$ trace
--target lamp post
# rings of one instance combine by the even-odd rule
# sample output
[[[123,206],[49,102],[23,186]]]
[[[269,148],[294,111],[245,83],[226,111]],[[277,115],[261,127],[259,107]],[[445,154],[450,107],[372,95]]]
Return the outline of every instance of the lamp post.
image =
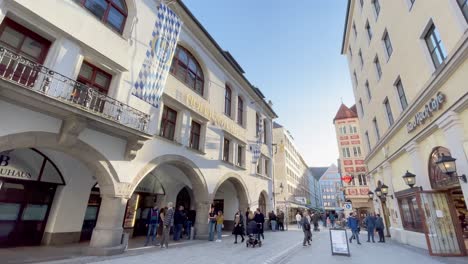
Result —
[[[374,197],[374,193],[373,192],[369,190],[368,195],[368,196],[371,201]]]
[[[382,211],[385,223],[386,229],[386,235],[387,237],[391,237],[389,229],[389,225],[390,225],[388,216],[387,212],[388,210],[386,204],[386,199],[388,192],[388,186],[387,186],[383,183],[377,187],[374,191],[375,193],[378,197],[381,203]],[[393,200],[393,195],[391,195],[391,196]]]
[[[407,172],[402,177],[407,185],[411,188],[415,185],[415,181],[416,175],[412,173],[410,173],[407,169]]]
[[[446,156],[443,154],[441,154],[438,159],[436,163],[441,171],[446,174],[452,177],[457,177],[463,181],[465,183],[467,183],[467,178],[465,174],[461,175],[457,175],[456,168],[456,159],[451,156],[450,155]]]

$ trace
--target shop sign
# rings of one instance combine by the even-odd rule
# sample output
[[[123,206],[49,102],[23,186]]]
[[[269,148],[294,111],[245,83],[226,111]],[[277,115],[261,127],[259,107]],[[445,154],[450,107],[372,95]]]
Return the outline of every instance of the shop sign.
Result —
[[[347,175],[341,178],[342,180],[343,181],[348,184],[353,180],[353,176]]]
[[[203,116],[220,128],[225,130],[233,135],[238,137],[242,139],[245,137],[245,134],[238,124],[233,121],[223,114],[221,114],[212,109],[209,105],[199,100],[194,96],[189,94],[185,94],[177,90],[176,95],[176,99],[183,103],[188,107],[199,114]]]
[[[441,109],[442,105],[445,101],[445,95],[439,92],[438,92],[435,97],[430,100],[424,107],[424,110],[417,113],[416,114],[413,119],[407,124],[407,129],[408,133],[412,132],[414,130],[419,126],[423,124],[428,118],[432,116],[432,113],[437,111]]]
[[[6,155],[0,155],[0,176],[4,177],[20,179],[25,180],[35,180],[31,174],[31,173],[24,170],[20,169],[15,166],[13,166],[10,156]]]
[[[306,198],[304,197],[295,197],[295,200],[300,203],[302,204],[306,204],[307,202]]]

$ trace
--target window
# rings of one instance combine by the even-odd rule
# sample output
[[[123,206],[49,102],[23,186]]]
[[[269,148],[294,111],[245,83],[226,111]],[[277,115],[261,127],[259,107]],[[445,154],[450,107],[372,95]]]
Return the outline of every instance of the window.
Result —
[[[425,41],[427,45],[429,52],[433,62],[436,69],[442,64],[446,57],[445,49],[441,40],[439,33],[434,24],[432,24],[427,33],[425,36]]]
[[[108,92],[112,76],[95,66],[85,61],[82,65],[79,73],[77,81],[95,89],[104,94],[107,94]]]
[[[202,96],[204,95],[204,76],[201,68],[199,64],[193,55],[187,50],[181,46],[177,46],[172,62],[171,66],[170,71],[174,76],[198,94]]]
[[[365,132],[366,144],[367,142],[368,151],[372,150],[371,149],[370,139],[369,136],[368,131]]]
[[[225,87],[225,114],[229,116],[230,118],[231,114],[231,106],[232,96],[232,92],[229,86],[227,84]]]
[[[240,166],[244,166],[244,158],[243,160],[244,154],[244,147],[242,145],[238,145],[237,148],[237,165]]]
[[[386,55],[387,53],[388,58],[390,58],[393,52],[392,44],[391,43],[388,32],[386,30],[383,37],[383,40],[386,51]]]
[[[353,56],[351,47],[349,47],[349,52],[351,59],[352,57]]]
[[[200,149],[200,142],[201,128],[201,124],[198,123],[194,121],[193,120],[191,124],[190,141],[190,148],[198,150]]]
[[[270,175],[268,173],[269,170],[268,169],[269,164],[269,160],[265,158],[264,161],[264,175],[266,176]]]
[[[242,126],[243,124],[243,101],[241,97],[238,97],[238,107],[237,116],[238,124]]]
[[[373,0],[373,4],[376,15],[377,19],[378,18],[380,11],[381,8],[378,0]]]
[[[360,60],[361,68],[363,67],[364,63],[362,54],[361,50],[359,50],[358,55]]]
[[[351,157],[349,148],[342,148],[343,157],[345,158],[349,158]]]
[[[364,4],[363,0],[360,0],[360,5],[362,9]]]
[[[367,21],[366,24],[365,28],[370,42],[371,38],[372,40],[372,35],[373,35],[371,27],[369,23],[369,21]]]
[[[398,92],[399,100],[403,111],[404,110],[406,109],[408,105],[404,90],[401,80],[399,79],[396,84],[397,92]]]
[[[382,71],[380,63],[378,57],[376,56],[374,60],[374,62],[375,66],[378,79],[379,81],[382,75]]]
[[[370,86],[369,88],[369,83],[370,82],[366,81],[365,86],[368,98],[369,102],[370,101],[372,97],[371,95]]]
[[[464,16],[468,23],[468,0],[457,0],[457,1]],[[414,0],[413,1],[414,3]]]
[[[357,75],[355,70],[353,73],[355,83],[356,87],[358,84],[358,80]]]
[[[416,198],[416,194],[401,198],[397,198],[401,214],[403,226],[405,230],[408,230],[423,233],[424,231],[422,220],[421,209],[420,209]]]
[[[361,155],[361,150],[359,146],[355,147],[357,146],[353,147],[353,151],[354,157],[360,157]]]
[[[73,0],[76,2],[86,8],[105,24],[108,25],[115,30],[121,33],[123,32],[124,27],[127,16],[127,8],[124,0]]]
[[[257,162],[257,165],[256,170],[257,174],[261,174],[262,161],[262,157],[260,157]]]
[[[258,113],[256,113],[256,134],[258,138],[260,131],[260,117]]]
[[[229,156],[230,150],[230,140],[229,140],[225,138],[224,137],[223,150],[223,160],[227,162],[229,162],[230,154]]]
[[[361,97],[359,100],[360,111],[361,113],[361,117],[364,116],[364,111]]]
[[[380,138],[380,134],[377,121],[376,118],[377,117],[374,117],[373,122],[374,127],[377,139],[378,141]]]
[[[384,103],[385,108],[389,124],[389,126],[392,126],[394,122],[393,115],[392,113],[390,104],[388,98],[385,98]]]
[[[174,140],[175,131],[177,116],[177,111],[174,110],[164,105],[162,118],[161,120],[161,124],[160,135],[165,138],[172,140]]]
[[[357,38],[357,31],[355,23],[353,21],[353,30],[355,38]]]
[[[361,174],[359,174],[358,177],[359,184],[360,186],[364,186],[367,185],[367,181],[365,175]]]
[[[263,143],[266,144],[267,144],[267,122],[265,118],[263,121]]]

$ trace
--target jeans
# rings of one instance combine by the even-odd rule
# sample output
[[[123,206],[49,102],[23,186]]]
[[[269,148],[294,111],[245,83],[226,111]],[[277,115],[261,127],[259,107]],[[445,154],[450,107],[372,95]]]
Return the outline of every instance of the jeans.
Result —
[[[222,224],[217,224],[217,239],[220,240],[222,239]]]
[[[178,241],[180,239],[181,235],[181,233],[183,225],[181,224],[175,224],[174,226],[173,235],[173,239],[174,241]]]
[[[189,237],[186,239],[190,240],[191,238],[191,231],[192,223],[191,221],[187,221],[186,228],[187,236]]]
[[[301,225],[300,221],[296,221],[297,223],[298,229],[302,229],[302,225]]]
[[[358,230],[352,230],[352,235],[350,239],[349,239],[351,243],[352,239],[356,239],[358,244],[360,244],[359,235],[359,234]]]
[[[274,233],[276,230],[276,224],[277,224],[276,220],[271,220],[271,228]]]
[[[278,230],[283,231],[284,231],[284,223],[282,222],[278,222]]]
[[[155,224],[149,224],[148,226],[148,230],[145,245],[146,246],[148,245],[150,238],[151,237],[152,237],[152,241],[154,244],[157,233],[158,225],[157,223]]]
[[[168,246],[169,234],[170,230],[170,226],[166,226],[166,224],[163,228],[163,231],[161,241],[161,247],[166,246],[167,249]]]
[[[335,220],[331,220],[330,223],[331,223],[331,227],[334,228],[335,226]]]
[[[216,223],[214,221],[210,221],[209,224],[209,241],[213,241],[214,239],[214,233],[215,225]]]
[[[382,228],[378,228],[377,230],[379,237],[379,242],[385,242],[384,231]]]
[[[310,244],[310,242],[312,239],[312,235],[310,230],[303,230],[304,235],[303,244],[304,245],[306,245],[306,243]]]
[[[368,238],[367,242],[369,242],[372,238],[372,242],[375,242],[374,236],[375,230],[374,228],[368,228]]]

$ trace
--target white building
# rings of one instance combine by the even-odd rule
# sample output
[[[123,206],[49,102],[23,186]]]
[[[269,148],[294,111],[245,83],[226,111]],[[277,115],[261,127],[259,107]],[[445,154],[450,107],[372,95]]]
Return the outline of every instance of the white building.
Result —
[[[136,236],[144,233],[146,212],[155,202],[162,206],[170,202],[196,210],[196,234],[201,237],[207,234],[207,215],[211,204],[224,211],[228,225],[237,209],[261,207],[264,211],[272,209],[272,120],[276,115],[259,90],[251,85],[232,56],[218,45],[181,1],[173,1],[168,5],[183,22],[176,51],[160,105],[156,108],[132,95],[131,90],[137,79],[151,41],[159,5],[158,1],[104,0],[92,5],[90,0],[54,0],[46,1],[16,0],[0,2],[0,178],[0,211],[6,232],[0,235],[0,245],[5,246],[72,243],[91,238],[90,249],[95,254],[123,252],[122,235],[124,230]],[[252,162],[253,148],[259,135],[261,142],[261,157],[257,165]]]

